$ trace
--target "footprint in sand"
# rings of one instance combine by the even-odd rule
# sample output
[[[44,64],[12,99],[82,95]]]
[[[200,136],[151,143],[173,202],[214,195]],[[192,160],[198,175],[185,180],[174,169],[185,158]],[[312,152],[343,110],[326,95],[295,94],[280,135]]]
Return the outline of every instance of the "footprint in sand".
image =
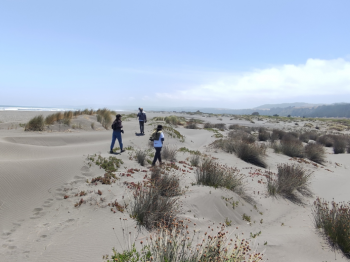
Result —
[[[43,208],[36,208],[32,211],[34,216],[30,217],[30,219],[36,219],[41,217],[45,215],[45,212],[41,212],[43,211]]]

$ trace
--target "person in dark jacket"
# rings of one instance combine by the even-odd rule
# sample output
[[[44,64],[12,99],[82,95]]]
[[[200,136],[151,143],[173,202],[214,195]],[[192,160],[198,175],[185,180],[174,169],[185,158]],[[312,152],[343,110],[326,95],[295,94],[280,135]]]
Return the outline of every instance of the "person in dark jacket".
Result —
[[[154,142],[154,147],[156,151],[153,162],[152,161],[152,166],[155,166],[157,160],[159,160],[159,163],[162,164],[161,157],[161,151],[164,140],[164,135],[162,131],[162,125],[158,125],[156,131],[152,134],[153,144]]]
[[[144,123],[148,122],[147,121],[146,113],[143,110],[143,108],[139,108],[139,112],[137,116],[138,120],[139,118],[140,132],[142,134],[144,134]]]
[[[118,139],[119,145],[121,152],[124,152],[123,147],[122,138],[121,134],[124,133],[124,132],[121,119],[121,115],[119,114],[117,114],[115,119],[112,125],[113,132],[112,136],[112,140],[110,148],[110,153],[114,153],[113,150],[116,139]]]

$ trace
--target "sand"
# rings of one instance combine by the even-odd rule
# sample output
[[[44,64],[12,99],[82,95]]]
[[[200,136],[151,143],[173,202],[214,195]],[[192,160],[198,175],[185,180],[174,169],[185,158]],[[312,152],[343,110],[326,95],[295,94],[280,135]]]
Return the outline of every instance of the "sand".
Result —
[[[128,211],[112,213],[107,204],[115,200],[132,203],[132,191],[123,183],[142,181],[145,174],[149,174],[148,163],[144,168],[129,156],[136,150],[148,148],[148,139],[151,131],[150,120],[145,126],[146,136],[135,136],[139,131],[137,119],[131,119],[123,122],[124,127],[123,142],[125,147],[131,146],[135,149],[114,156],[124,161],[117,173],[120,178],[115,184],[107,185],[86,183],[86,181],[103,174],[103,170],[93,165],[89,167],[86,159],[87,155],[100,154],[104,157],[110,157],[109,150],[112,131],[103,129],[93,116],[80,116],[72,122],[82,124],[82,129],[60,128],[54,127],[42,132],[26,132],[18,124],[26,122],[39,112],[9,112],[1,111],[0,119],[0,261],[8,262],[17,261],[103,261],[102,256],[106,254],[111,255],[113,246],[119,251],[127,246],[123,233],[123,229],[131,233],[131,237],[138,241],[149,234],[145,229],[139,232],[135,229],[136,221],[130,218]],[[223,189],[195,185],[195,171],[179,163],[189,157],[190,153],[177,153],[177,164],[186,172],[177,172],[181,177],[181,185],[185,192],[180,197],[181,208],[178,217],[191,219],[197,230],[204,232],[209,224],[223,223],[227,217],[232,222],[231,231],[238,234],[244,233],[245,238],[261,231],[260,235],[252,240],[253,247],[258,251],[264,253],[264,259],[272,262],[289,261],[347,261],[340,251],[332,249],[313,224],[312,205],[317,196],[330,201],[348,201],[350,196],[348,188],[350,181],[349,170],[350,154],[335,155],[327,147],[327,162],[323,168],[304,163],[300,165],[313,172],[310,188],[313,193],[312,197],[303,197],[304,204],[297,204],[283,198],[274,198],[267,195],[266,185],[257,181],[267,181],[261,174],[266,170],[242,161],[234,155],[210,148],[208,145],[215,140],[212,132],[205,130],[189,130],[180,126],[176,129],[185,136],[185,143],[173,138],[166,137],[165,144],[199,151],[216,158],[218,162],[237,168],[245,175],[246,193],[255,200],[255,206],[245,201],[236,193]],[[293,123],[272,123],[265,120],[253,123],[245,120],[231,119],[223,116],[221,121],[216,117],[205,118],[194,116],[213,123],[239,124],[246,126],[264,126],[269,128],[292,129],[299,128]],[[269,171],[276,172],[278,163],[294,163],[295,161],[284,155],[275,153],[268,147],[266,159]],[[240,202],[234,210],[222,197]],[[141,169],[128,177],[121,175],[131,168]],[[148,113],[149,120],[155,116],[167,116],[171,113]],[[251,217],[251,224],[241,218],[244,212]],[[79,207],[73,207],[82,197],[85,202]],[[82,191],[88,192],[84,197],[74,195]],[[95,123],[95,131],[91,127],[91,122]],[[44,116],[53,112],[43,112]],[[187,119],[193,116],[184,115]],[[103,193],[100,197],[98,190]],[[64,199],[65,194],[70,198]]]

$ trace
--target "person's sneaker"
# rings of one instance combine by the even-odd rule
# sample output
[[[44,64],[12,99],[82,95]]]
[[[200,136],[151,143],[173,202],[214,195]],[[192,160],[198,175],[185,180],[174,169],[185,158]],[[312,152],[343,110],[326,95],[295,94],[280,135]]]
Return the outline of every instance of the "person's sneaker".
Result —
[[[108,153],[113,154],[114,153],[113,150],[109,150],[111,151]]]
[[[126,151],[123,149],[122,148],[121,153]]]

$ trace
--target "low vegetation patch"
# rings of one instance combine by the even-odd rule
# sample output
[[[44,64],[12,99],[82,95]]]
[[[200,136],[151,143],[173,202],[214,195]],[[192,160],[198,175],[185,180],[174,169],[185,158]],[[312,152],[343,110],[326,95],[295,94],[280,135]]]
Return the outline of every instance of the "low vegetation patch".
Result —
[[[205,232],[202,236],[195,232],[189,232],[187,224],[182,220],[178,221],[174,220],[170,228],[166,227],[162,227],[154,234],[149,236],[146,243],[141,242],[142,249],[137,250],[134,243],[132,246],[120,253],[113,249],[113,254],[110,261],[107,256],[103,257],[109,262],[117,261],[124,262],[135,261],[174,262],[180,261],[193,262],[203,261],[232,262],[246,261],[249,262],[258,262],[263,260],[263,254],[252,251],[249,240],[241,240],[236,237],[231,238],[224,225],[216,232],[209,231],[209,233]],[[196,244],[196,239],[202,240]]]
[[[163,160],[176,161],[176,156],[178,151],[176,147],[174,146],[167,145],[163,146],[161,153],[162,159]]]
[[[97,120],[104,128],[108,130],[110,127],[113,121],[112,116],[116,114],[116,112],[114,111],[108,110],[110,109],[102,108],[104,109],[99,109],[96,111],[97,115]]]
[[[135,157],[138,163],[142,166],[144,166],[146,162],[147,152],[148,151],[142,150],[137,150],[135,153]]]
[[[325,152],[324,147],[320,144],[307,144],[305,147],[305,156],[310,160],[317,163],[322,164],[325,162]]]
[[[240,140],[235,143],[235,152],[237,156],[238,157],[244,161],[255,165],[261,167],[265,168],[268,166],[267,165],[264,160],[264,156],[267,149],[262,146],[257,145],[254,143],[248,143],[242,140]]]
[[[341,249],[345,255],[349,258],[350,250],[350,208],[349,203],[343,202],[339,204],[333,201],[330,203],[319,198],[318,197],[314,203],[313,210],[313,215],[316,228],[322,229],[325,236],[329,239],[333,246]]]
[[[197,168],[196,173],[196,178],[197,184],[202,185],[211,186],[216,188],[221,187],[226,188],[232,191],[239,192],[243,184],[243,175],[239,174],[239,170],[235,168],[231,168],[225,165],[221,165],[216,162],[212,159],[207,158],[202,161],[201,165]]]
[[[178,149],[178,152],[189,153],[193,155],[201,155],[201,152],[197,150],[191,150],[185,147],[182,147]]]
[[[278,172],[276,178],[272,174],[268,176],[268,181],[267,185],[268,193],[274,196],[278,194],[290,199],[296,199],[294,194],[296,190],[303,195],[310,195],[311,193],[308,187],[309,182],[312,172],[307,172],[299,165],[281,164],[277,166]]]
[[[44,117],[41,115],[40,115],[33,118],[27,123],[25,127],[25,131],[43,131],[44,129]]]

